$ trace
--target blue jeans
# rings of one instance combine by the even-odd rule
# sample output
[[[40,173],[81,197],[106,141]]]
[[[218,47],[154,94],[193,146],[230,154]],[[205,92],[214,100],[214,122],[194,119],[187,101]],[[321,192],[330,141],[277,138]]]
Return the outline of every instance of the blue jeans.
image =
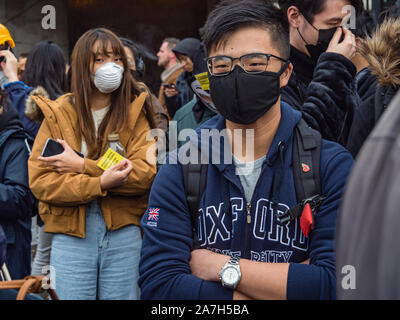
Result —
[[[115,231],[108,231],[98,201],[94,201],[86,207],[86,238],[83,239],[62,234],[54,234],[52,243],[50,277],[55,283],[55,290],[61,300],[140,300],[140,292],[138,281],[139,274],[138,269],[142,239],[139,227],[131,225]]]

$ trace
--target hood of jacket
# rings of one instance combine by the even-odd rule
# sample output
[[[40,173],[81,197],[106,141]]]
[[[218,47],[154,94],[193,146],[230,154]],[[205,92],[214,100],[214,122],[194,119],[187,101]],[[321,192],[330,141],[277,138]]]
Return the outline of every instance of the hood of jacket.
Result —
[[[379,85],[384,86],[390,85],[396,87],[400,85],[400,19],[395,19],[391,19],[385,20],[371,37],[367,37],[363,42],[361,48],[361,53],[367,60],[370,66],[371,73],[377,77]]]
[[[207,67],[206,63],[204,59],[206,58],[206,53],[205,48],[203,44],[200,40],[193,38],[185,38],[174,47],[173,52],[176,54],[183,54],[189,57],[192,61],[194,65],[193,74],[194,75],[201,73],[207,72]]]
[[[26,100],[26,104],[25,115],[28,119],[37,123],[41,123],[42,122],[44,117],[42,112],[38,105],[33,98],[34,97],[41,96],[47,98],[45,99],[49,99],[49,95],[43,87],[39,86],[38,87],[31,91],[31,92]]]

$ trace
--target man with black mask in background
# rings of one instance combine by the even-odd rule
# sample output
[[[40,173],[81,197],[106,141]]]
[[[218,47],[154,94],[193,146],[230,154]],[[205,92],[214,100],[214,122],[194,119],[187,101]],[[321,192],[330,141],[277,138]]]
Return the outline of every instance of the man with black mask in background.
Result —
[[[357,70],[351,60],[355,53],[355,37],[350,30],[340,27],[360,13],[363,7],[363,0],[280,0],[279,5],[286,14],[290,25],[290,39],[291,49],[290,60],[294,67],[294,72],[287,87],[283,89],[282,99],[303,112],[303,117],[311,127],[319,131],[325,139],[336,141],[345,146],[354,111],[359,101],[353,82]]]

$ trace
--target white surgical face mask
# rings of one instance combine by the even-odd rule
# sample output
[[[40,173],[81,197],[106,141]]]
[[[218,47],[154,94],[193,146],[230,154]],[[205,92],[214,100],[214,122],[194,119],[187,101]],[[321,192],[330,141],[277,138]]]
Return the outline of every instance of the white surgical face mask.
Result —
[[[94,78],[94,83],[97,89],[104,94],[108,94],[113,92],[119,88],[121,84],[124,72],[124,68],[119,65],[115,63],[110,62],[105,64],[96,71]]]

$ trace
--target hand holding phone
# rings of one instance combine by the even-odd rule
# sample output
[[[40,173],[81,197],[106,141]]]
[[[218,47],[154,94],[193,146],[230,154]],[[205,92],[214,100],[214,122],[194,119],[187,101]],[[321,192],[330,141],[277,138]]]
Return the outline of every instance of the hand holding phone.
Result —
[[[45,166],[50,167],[56,171],[61,174],[72,173],[83,173],[85,170],[85,163],[84,156],[80,153],[72,149],[65,141],[61,140],[56,141],[52,139],[48,139],[42,151],[42,156],[38,158]]]
[[[181,91],[177,90],[175,85],[173,84],[164,84],[164,92],[167,97],[170,98],[179,94],[180,92]]]
[[[50,138],[46,141],[46,143],[42,151],[41,157],[47,158],[61,154],[65,151],[64,147],[61,144],[54,140]],[[84,158],[84,155],[79,152],[74,150],[75,153],[82,158]]]

